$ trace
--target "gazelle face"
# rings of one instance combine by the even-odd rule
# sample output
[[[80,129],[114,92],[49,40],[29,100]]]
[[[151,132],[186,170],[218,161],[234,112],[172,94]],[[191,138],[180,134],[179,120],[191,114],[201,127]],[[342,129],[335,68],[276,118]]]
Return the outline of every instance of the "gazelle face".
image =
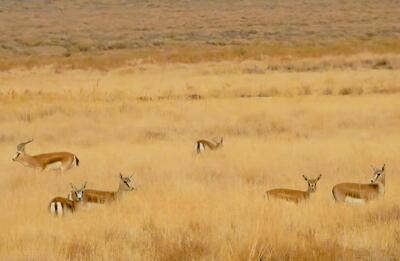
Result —
[[[219,141],[216,143],[217,147],[223,147],[223,137],[221,137],[220,141]]]
[[[381,169],[378,169],[374,167],[372,167],[374,171],[373,177],[371,179],[371,183],[374,184],[378,182],[384,178],[385,174],[385,164],[384,164]]]
[[[20,160],[20,156],[24,153],[22,151],[18,151],[18,149],[12,159],[14,161]]]
[[[83,186],[79,189],[78,189],[72,184],[70,184],[72,189],[71,194],[70,192],[71,197],[70,200],[77,201],[82,201],[83,199],[83,195],[86,188],[86,186],[87,182],[85,182]]]
[[[320,174],[317,178],[313,179],[307,178],[304,174],[303,177],[307,182],[308,184],[308,191],[311,192],[315,192],[317,188],[317,183],[321,177],[322,175]]]
[[[120,172],[120,185],[122,186],[122,190],[127,191],[131,191],[135,189],[133,185],[132,176],[134,175],[124,177]]]

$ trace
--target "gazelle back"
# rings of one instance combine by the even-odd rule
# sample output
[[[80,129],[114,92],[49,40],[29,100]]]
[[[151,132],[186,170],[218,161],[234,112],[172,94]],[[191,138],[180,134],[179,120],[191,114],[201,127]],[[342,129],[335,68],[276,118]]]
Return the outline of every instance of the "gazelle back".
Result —
[[[41,154],[32,156],[25,152],[25,146],[34,140],[29,140],[29,141],[18,144],[16,152],[12,160],[18,162],[27,167],[30,167],[40,171],[47,170],[59,170],[63,173],[68,170],[74,166],[79,166],[79,160],[76,155],[68,152],[57,152]]]
[[[66,213],[68,212],[72,213],[76,211],[78,207],[78,205],[82,204],[85,191],[86,187],[86,181],[85,184],[79,189],[77,189],[74,185],[70,184],[73,189],[71,192],[71,199],[69,199],[61,197],[56,197],[49,202],[48,208],[49,212],[54,216],[62,216]]]
[[[212,150],[210,151],[215,150],[223,147],[223,137],[221,137],[220,140],[216,141],[216,140],[211,141],[203,139],[196,141],[195,148],[197,153],[199,153],[203,152],[207,149]]]
[[[303,191],[290,189],[283,188],[273,189],[266,192],[265,194],[268,199],[274,198],[276,199],[280,199],[296,203],[306,200],[310,197],[311,193],[312,193],[316,192],[317,188],[317,184],[320,179],[322,175],[320,174],[317,178],[311,179],[303,175],[302,174],[303,178],[307,181],[308,187],[307,191]]]
[[[365,203],[383,196],[385,193],[385,163],[381,168],[377,168],[373,167],[373,175],[371,179],[370,184],[350,183],[344,183],[336,184],[332,189],[332,193],[334,198],[336,202],[357,203]]]

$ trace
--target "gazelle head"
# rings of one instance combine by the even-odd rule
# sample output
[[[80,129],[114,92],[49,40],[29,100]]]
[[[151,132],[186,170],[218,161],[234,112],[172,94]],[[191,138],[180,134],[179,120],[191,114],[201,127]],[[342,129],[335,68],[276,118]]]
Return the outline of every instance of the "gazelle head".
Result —
[[[385,164],[384,164],[381,169],[371,166],[374,172],[373,177],[371,179],[371,183],[374,184],[379,182],[384,181],[385,177]]]
[[[307,177],[304,175],[302,175],[305,180],[307,181],[308,185],[308,192],[315,192],[317,188],[317,183],[321,177],[322,175],[321,173],[317,178],[313,179],[311,179]]]
[[[120,189],[124,191],[131,191],[135,189],[133,185],[133,183],[132,179],[133,175],[127,176],[126,177],[121,174],[123,173],[120,173]]]
[[[223,137],[221,137],[220,140],[214,140],[214,141],[216,145],[216,147],[223,147]]]
[[[25,154],[25,145],[32,142],[33,140],[32,138],[31,140],[24,142],[21,143],[17,145],[16,153],[15,154],[12,159],[14,161],[18,161],[20,158],[20,156]]]
[[[85,182],[80,189],[76,188],[71,182],[70,185],[72,189],[69,195],[69,199],[73,201],[82,201],[83,199],[83,195],[86,188],[86,186],[87,182]]]

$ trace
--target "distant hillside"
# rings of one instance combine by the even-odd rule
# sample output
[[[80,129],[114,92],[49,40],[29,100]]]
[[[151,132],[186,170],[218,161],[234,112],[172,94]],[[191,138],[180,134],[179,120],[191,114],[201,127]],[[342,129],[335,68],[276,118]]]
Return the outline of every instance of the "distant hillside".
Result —
[[[230,49],[228,56],[253,56],[262,54],[285,53],[292,49],[298,53],[329,52],[333,53],[361,51],[400,52],[400,2],[391,0],[360,0],[350,1],[328,0],[312,0],[306,1],[290,0],[282,1],[248,0],[244,1],[228,0],[160,0],[145,0],[129,1],[117,0],[101,1],[59,0],[25,1],[3,0],[0,4],[0,58],[43,55],[67,57],[77,54],[103,54],[111,51],[135,51],[149,49],[162,51],[178,48],[187,48],[187,53],[201,53],[208,50]],[[202,55],[198,55],[191,60],[200,59]],[[250,53],[247,47],[255,47]],[[210,54],[210,58],[222,54]],[[173,59],[174,55],[168,57]]]

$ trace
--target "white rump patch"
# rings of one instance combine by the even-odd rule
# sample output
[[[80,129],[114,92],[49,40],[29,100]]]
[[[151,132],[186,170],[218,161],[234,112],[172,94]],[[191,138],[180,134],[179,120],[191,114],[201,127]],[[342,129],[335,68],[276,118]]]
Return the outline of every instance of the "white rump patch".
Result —
[[[61,168],[62,167],[62,163],[61,161],[57,161],[47,165],[46,166],[45,170],[57,170]]]
[[[63,211],[62,204],[59,202],[57,202],[57,214],[58,216],[62,216],[63,215]]]
[[[56,213],[55,207],[55,203],[53,201],[50,206],[50,213],[54,216]]]
[[[363,199],[350,197],[351,196],[346,196],[345,201],[346,203],[355,204],[363,204],[367,202]]]
[[[199,152],[201,152],[205,151],[205,147],[203,143],[196,143],[196,148],[195,148],[197,152],[199,148]]]

